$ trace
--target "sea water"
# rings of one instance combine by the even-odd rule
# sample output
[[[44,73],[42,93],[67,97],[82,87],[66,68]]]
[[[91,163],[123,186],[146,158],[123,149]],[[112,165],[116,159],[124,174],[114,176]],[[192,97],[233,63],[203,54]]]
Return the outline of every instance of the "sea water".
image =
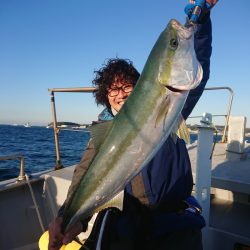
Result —
[[[32,127],[5,125],[0,125],[0,156],[23,155],[24,159],[25,173],[29,174],[51,169],[55,168],[56,160],[56,152],[55,147],[54,130],[51,128],[32,126]],[[60,130],[59,135],[59,142],[62,165],[65,167],[73,165],[79,162],[89,140],[89,133],[85,130]],[[10,160],[0,161],[0,181],[17,177],[20,171],[20,161],[18,160]]]
[[[7,125],[0,125],[0,156],[20,155],[24,156],[25,173],[30,174],[55,168],[56,163],[56,154],[54,134],[54,130],[50,128],[34,126],[30,127]],[[90,136],[89,132],[85,130],[60,130],[59,135],[59,140],[61,160],[63,167],[67,167],[79,163],[86,147]],[[16,178],[19,174],[20,170],[20,160],[6,160],[4,161],[0,161],[0,181],[12,178]],[[197,139],[197,134],[191,134],[191,143]],[[217,136],[214,140],[220,140],[221,136]],[[245,138],[249,141],[250,141],[250,138]]]

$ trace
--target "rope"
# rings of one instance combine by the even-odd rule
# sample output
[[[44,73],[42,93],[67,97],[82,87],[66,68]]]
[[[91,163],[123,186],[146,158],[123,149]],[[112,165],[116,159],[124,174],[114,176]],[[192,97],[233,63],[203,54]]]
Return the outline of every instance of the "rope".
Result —
[[[26,173],[25,177],[26,176],[27,183],[29,187],[32,199],[35,207],[39,222],[40,226],[41,226],[42,232],[45,232],[45,230],[42,220],[41,216],[36,200],[32,187],[30,183],[28,175]]]

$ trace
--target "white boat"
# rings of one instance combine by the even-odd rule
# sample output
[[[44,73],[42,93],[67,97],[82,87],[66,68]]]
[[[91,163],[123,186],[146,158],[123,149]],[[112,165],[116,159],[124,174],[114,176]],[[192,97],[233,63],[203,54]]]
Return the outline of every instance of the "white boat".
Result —
[[[245,141],[245,136],[246,118],[241,116],[230,116],[231,104],[227,115],[226,124],[222,142],[213,144],[213,140],[215,129],[211,121],[212,115],[208,114],[204,115],[198,128],[198,141],[188,146],[188,151],[190,156],[195,183],[193,192],[203,207],[203,214],[207,224],[203,230],[204,250],[222,250],[250,249],[250,204],[249,200],[250,188],[250,143]],[[56,215],[58,210],[65,198],[69,187],[75,166],[71,166],[63,169],[47,171],[31,175],[33,177],[28,179],[21,167],[19,178],[0,182],[0,219],[1,223],[0,240],[0,249],[7,250],[21,250],[38,249],[38,241],[43,231],[47,229],[49,223]],[[57,148],[57,168],[60,168],[60,153]],[[77,88],[82,92],[89,92],[91,88]],[[59,142],[57,137],[58,129],[55,129],[55,136],[56,146]],[[86,238],[89,234],[83,234],[81,238]],[[50,89],[51,93],[57,92],[56,89]]]
[[[25,122],[24,127],[28,127],[26,128],[31,127],[31,125],[28,121],[28,123],[26,123]]]
[[[56,125],[57,123],[57,128],[60,129],[78,129],[83,128],[80,124],[71,122],[57,122]],[[45,127],[47,128],[53,128],[53,126],[54,126],[52,122]]]

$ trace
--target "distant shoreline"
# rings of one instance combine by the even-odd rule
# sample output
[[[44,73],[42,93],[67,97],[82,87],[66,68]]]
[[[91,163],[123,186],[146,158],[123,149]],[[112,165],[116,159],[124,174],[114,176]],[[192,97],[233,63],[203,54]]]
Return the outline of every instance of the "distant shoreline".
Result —
[[[198,130],[189,130],[189,133],[192,134],[197,135],[198,134]],[[245,133],[245,137],[250,137],[250,133],[246,132],[248,133]],[[223,135],[223,132],[218,132],[218,135]]]

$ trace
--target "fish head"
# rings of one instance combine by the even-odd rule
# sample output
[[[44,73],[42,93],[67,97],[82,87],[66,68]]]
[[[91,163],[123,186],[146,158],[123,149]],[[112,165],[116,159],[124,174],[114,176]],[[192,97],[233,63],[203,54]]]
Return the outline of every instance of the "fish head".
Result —
[[[187,28],[179,23],[177,20],[172,19],[169,23],[166,28],[162,33],[158,41],[158,45],[161,49],[161,53],[157,53],[161,58],[158,65],[158,74],[156,77],[158,78],[158,82],[171,90],[182,91],[188,91],[198,86],[201,81],[203,73],[201,65],[197,59],[196,54],[194,48],[194,32],[193,28]]]

